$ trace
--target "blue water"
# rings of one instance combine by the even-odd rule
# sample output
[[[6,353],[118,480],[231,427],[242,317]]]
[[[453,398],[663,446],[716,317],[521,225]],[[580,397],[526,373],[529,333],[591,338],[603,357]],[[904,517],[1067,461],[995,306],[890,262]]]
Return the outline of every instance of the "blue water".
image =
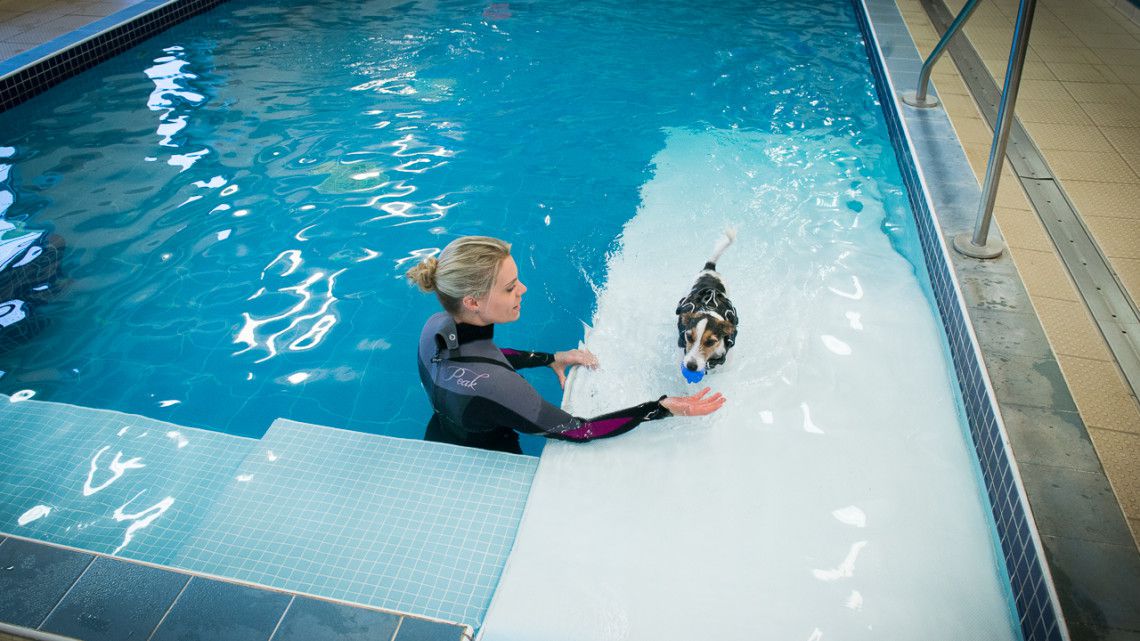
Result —
[[[521,322],[498,328],[500,345],[553,351],[577,345],[624,223],[634,216],[668,131],[754,131],[787,137],[772,153],[813,152],[803,163],[830,163],[856,171],[863,180],[816,186],[807,171],[801,193],[773,195],[788,200],[830,189],[854,214],[871,198],[888,211],[883,230],[904,255],[917,255],[904,194],[850,2],[835,0],[624,3],[614,1],[505,3],[449,2],[260,2],[230,0],[1,115],[0,146],[10,148],[5,218],[33,228],[49,229],[66,241],[60,294],[36,309],[50,324],[34,340],[0,356],[0,393],[33,390],[35,398],[124,411],[207,429],[257,437],[278,417],[394,436],[419,437],[430,413],[414,370],[414,346],[424,319],[438,308],[434,298],[405,285],[401,273],[460,234],[489,234],[511,241],[528,292]],[[551,401],[560,396],[552,373],[527,373]],[[676,242],[709,244],[709,232],[678,225]],[[826,141],[841,139],[863,152],[858,157],[830,151]]]

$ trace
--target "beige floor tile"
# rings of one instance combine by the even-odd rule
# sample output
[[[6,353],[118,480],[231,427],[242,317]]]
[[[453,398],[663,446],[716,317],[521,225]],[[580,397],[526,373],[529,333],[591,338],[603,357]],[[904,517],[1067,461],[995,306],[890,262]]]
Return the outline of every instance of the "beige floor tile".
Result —
[[[1067,28],[1062,26],[1050,28],[1040,28],[1035,24],[1030,35],[1030,44],[1036,48],[1061,47],[1071,47],[1080,43],[1076,35]],[[1007,39],[1012,43],[1012,29]]]
[[[1119,279],[1134,302],[1135,301],[1140,302],[1140,259],[1118,257],[1111,259],[1111,267],[1116,273]]]
[[[1077,34],[1082,41],[1091,48],[1098,50],[1103,49],[1128,49],[1136,51],[1140,51],[1140,38],[1128,32],[1121,33],[1092,33],[1088,34],[1082,33]]]
[[[1122,105],[1129,105],[1137,101],[1137,97],[1128,86],[1122,83],[1076,82],[1062,82],[1065,89],[1079,103],[1102,103]]]
[[[1059,80],[1053,72],[1045,61],[1027,61],[1023,67],[1022,80]],[[1004,76],[999,81],[1004,83]]]
[[[1106,62],[1100,55],[1084,46],[1057,46],[1045,48],[1034,48],[1031,41],[1030,47],[1039,58],[1046,62],[1104,64]]]
[[[1055,354],[1088,358],[1104,361],[1110,361],[1112,357],[1084,302],[1037,297],[1032,302]]]
[[[1093,428],[1088,431],[1117,498],[1126,517],[1132,520],[1140,519],[1140,435]],[[1140,423],[1140,414],[1136,419]]]
[[[1064,84],[1056,80],[1034,80],[1023,77],[1018,95],[1019,102],[1023,97],[1026,100],[1044,100],[1063,99],[1071,95],[1066,92]]]
[[[1123,127],[1140,128],[1140,109],[1122,109],[1121,106],[1098,103],[1081,104],[1081,110],[1101,127]]]
[[[1064,150],[1105,152],[1116,150],[1098,128],[1090,125],[1066,125],[1051,123],[1038,123],[1028,122],[1023,124],[1036,145],[1043,150],[1059,149]]]
[[[1112,16],[1102,13],[1095,17],[1077,15],[1074,20],[1064,16],[1059,17],[1070,30],[1095,38],[1107,34],[1113,35],[1130,33],[1128,29]]]
[[[1099,48],[1097,49],[1090,49],[1095,55],[1099,61],[1105,64],[1112,65],[1140,66],[1140,49],[1113,49]]]
[[[1140,221],[1140,185],[1132,184],[1108,184],[1101,182],[1066,180],[1060,184],[1081,215],[1094,215],[1136,219]]]
[[[1121,82],[1131,85],[1140,85],[1140,65],[1128,65],[1119,64],[1115,65],[1107,66],[1108,70]]]
[[[1074,100],[1067,96],[1058,100],[1030,100],[1020,96],[1015,106],[1016,115],[1025,122],[1036,122],[1060,124],[1075,124],[1092,125],[1093,121],[1084,109]]]
[[[954,117],[952,123],[962,143],[990,145],[993,140],[993,132],[985,122],[977,117]]]
[[[908,25],[908,29],[913,39],[918,40],[934,41],[936,43],[940,37],[938,33],[933,26],[928,23],[926,24]]]
[[[1063,373],[1079,409],[1082,418],[1088,426],[1140,434],[1140,422],[1135,400],[1114,362],[1075,357],[1061,354],[1057,357]]]
[[[1058,256],[1052,252],[1022,249],[1011,256],[1030,295],[1074,301],[1080,301],[1079,295]]]
[[[1120,154],[1114,151],[1108,152],[1092,152],[1061,150],[1049,150],[1046,159],[1054,174],[1064,180],[1068,179],[1117,183],[1130,183],[1137,181],[1137,176]]]
[[[936,66],[936,70],[931,75],[931,80],[940,96],[944,96],[952,95],[965,97],[973,102],[969,91],[956,72],[952,74],[946,73],[939,73]]]
[[[1110,142],[1113,147],[1123,155],[1140,155],[1140,128],[1121,128],[1103,127],[1101,130],[1102,135]],[[1140,202],[1136,205],[1140,208]]]
[[[1011,209],[995,207],[994,213],[1006,242],[1010,247],[1023,248],[1040,251],[1053,251],[1054,247],[1053,243],[1046,232],[1037,214],[1033,211],[1017,209]]]
[[[999,182],[995,206],[1007,209],[1017,209],[1028,210],[1032,208],[1028,200],[1024,190],[1018,179],[1014,177],[1009,168],[1008,160]]]
[[[979,183],[983,181],[987,166],[990,148],[990,144],[974,143],[963,143],[962,146],[972,170]]]
[[[952,118],[958,118],[962,117],[976,119],[981,119],[982,116],[976,104],[971,96],[967,95],[948,94],[942,96],[943,107]],[[984,125],[988,129],[988,125]]]
[[[1122,156],[1135,173],[1140,177],[1140,154],[1122,154]]]
[[[1105,255],[1111,258],[1129,258],[1140,259],[1140,220],[1123,218],[1095,216],[1086,214],[1081,216]]]
[[[1074,63],[1046,62],[1045,64],[1058,80],[1065,82],[1085,82],[1108,83],[1121,82],[1107,65],[1087,63]]]

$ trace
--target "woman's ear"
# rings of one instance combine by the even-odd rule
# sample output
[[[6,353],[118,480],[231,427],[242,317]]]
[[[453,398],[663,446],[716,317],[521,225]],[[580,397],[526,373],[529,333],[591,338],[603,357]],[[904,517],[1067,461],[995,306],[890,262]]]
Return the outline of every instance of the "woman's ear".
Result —
[[[461,302],[464,309],[470,312],[477,312],[479,308],[479,301],[475,297],[468,295],[469,296],[464,296]]]

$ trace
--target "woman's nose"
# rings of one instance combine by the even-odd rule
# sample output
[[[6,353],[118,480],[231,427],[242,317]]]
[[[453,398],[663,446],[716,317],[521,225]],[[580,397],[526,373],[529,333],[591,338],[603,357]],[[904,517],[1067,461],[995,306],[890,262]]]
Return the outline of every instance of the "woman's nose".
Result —
[[[519,296],[521,297],[528,289],[520,280],[519,283]]]

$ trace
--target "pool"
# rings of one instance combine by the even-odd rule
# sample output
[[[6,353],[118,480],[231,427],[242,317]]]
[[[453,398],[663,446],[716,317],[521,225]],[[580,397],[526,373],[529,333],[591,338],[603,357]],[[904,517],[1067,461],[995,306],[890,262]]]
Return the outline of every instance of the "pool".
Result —
[[[419,437],[427,415],[406,348],[435,303],[404,285],[399,274],[413,261],[464,233],[490,233],[510,240],[530,288],[525,323],[500,331],[501,344],[549,349],[573,345],[582,337],[581,321],[596,324],[592,341],[638,334],[614,321],[677,299],[723,223],[741,223],[742,241],[724,260],[746,268],[729,278],[751,293],[743,329],[755,342],[741,355],[758,371],[725,384],[742,386],[733,420],[777,439],[827,434],[843,409],[826,399],[826,383],[867,373],[835,365],[853,353],[865,355],[910,330],[840,305],[884,291],[926,322],[921,371],[939,393],[938,441],[967,439],[904,188],[850,3],[790,3],[707,7],[673,2],[650,8],[600,2],[573,5],[448,3],[319,7],[290,3],[269,7],[238,0],[176,28],[5,114],[0,129],[8,166],[6,219],[30,229],[50,230],[66,242],[59,293],[36,308],[50,323],[35,340],[5,354],[0,392],[34,392],[37,399],[112,409],[243,436],[258,436],[278,417],[395,436]],[[962,447],[950,456],[973,547],[965,556],[984,577],[993,638],[1017,638],[976,468]],[[669,351],[653,349],[669,311],[645,319],[651,341],[597,349],[621,371],[645,362],[652,370],[640,383],[684,389],[670,374]],[[831,312],[858,340],[820,329]],[[693,430],[671,427],[636,438],[683,437]],[[868,377],[892,401],[888,373]],[[835,504],[841,526],[864,515]],[[535,380],[550,397],[558,394],[549,376]],[[297,48],[292,33],[325,33],[339,34],[308,38]],[[609,385],[621,394],[650,393],[637,386]],[[917,435],[941,467],[946,455]],[[797,359],[809,343],[824,359]],[[747,395],[754,390],[769,396],[763,408]]]

